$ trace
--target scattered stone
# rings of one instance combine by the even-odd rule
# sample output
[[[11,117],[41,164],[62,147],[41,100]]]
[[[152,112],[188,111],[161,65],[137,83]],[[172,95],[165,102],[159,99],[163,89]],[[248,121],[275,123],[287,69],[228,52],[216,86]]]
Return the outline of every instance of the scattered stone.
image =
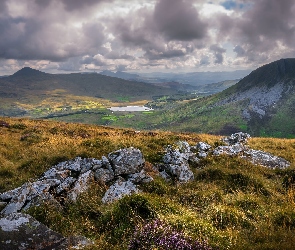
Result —
[[[258,150],[248,149],[250,150],[245,151],[243,156],[241,157],[248,160],[254,164],[259,165],[260,165],[274,169],[275,168],[285,169],[286,168],[290,166],[290,162],[280,157],[272,155],[272,154]]]
[[[93,180],[94,176],[93,172],[90,169],[89,171],[81,175],[75,183],[74,187],[72,188],[68,194],[68,199],[72,201],[76,201],[79,194],[86,191],[87,190],[90,183]]]
[[[165,180],[168,182],[172,181],[172,179],[170,175],[168,174],[167,173],[165,170],[161,170],[163,171],[159,171],[159,175]]]
[[[130,181],[125,181],[120,178],[120,179],[115,182],[106,192],[102,199],[102,202],[105,203],[111,203],[122,198],[127,195],[130,195],[134,193],[139,193],[139,191],[137,187]]]
[[[212,147],[208,144],[203,142],[199,142],[196,144],[196,148],[199,152],[200,151],[208,152],[211,148]]]
[[[220,146],[216,147],[213,151],[213,155],[218,156],[218,155],[222,155],[224,154],[232,156],[236,155],[241,154],[246,150],[249,148],[245,146],[242,144],[237,144],[239,143],[229,146]]]
[[[102,168],[97,169],[94,173],[95,180],[96,180],[100,182],[105,183],[109,182],[114,179],[114,175],[113,170],[106,169]]]
[[[114,171],[115,176],[116,176],[124,174],[131,174],[139,172],[143,169],[143,165],[145,161],[142,154],[140,150],[130,147],[132,148],[121,149],[117,151],[113,152],[108,155],[108,158],[111,164]]]
[[[163,161],[164,163],[162,167],[166,174],[170,175],[171,179],[181,182],[187,182],[193,180],[194,178],[193,172],[190,169],[188,161],[193,161],[198,162],[199,159],[196,156],[196,154],[191,152],[189,147],[187,143],[181,142],[180,143],[182,152],[179,151],[179,148],[174,149],[171,145],[166,148],[166,153],[163,157]]]
[[[77,179],[72,177],[68,177],[58,186],[57,186],[55,190],[56,190],[56,194],[58,194],[58,195],[65,191],[71,190],[70,189],[73,184],[74,184]]]
[[[249,134],[241,132],[237,132],[239,133],[232,134],[230,137],[226,137],[221,140],[226,144],[230,146],[238,143],[241,144],[246,144],[248,139],[251,137]]]
[[[147,174],[144,170],[141,170],[141,172],[133,174],[128,175],[128,181],[130,181],[135,184],[146,183],[153,181],[153,178]]]
[[[0,240],[0,249],[10,250],[14,250],[18,249],[20,250],[31,249],[39,250],[44,249],[54,249],[65,250],[71,248],[77,249],[81,249],[92,244],[92,242],[85,238],[80,236],[75,238],[74,236],[67,238],[63,237],[62,235],[46,227],[46,226],[39,222],[29,215],[20,213],[13,213],[1,218],[0,219]]]

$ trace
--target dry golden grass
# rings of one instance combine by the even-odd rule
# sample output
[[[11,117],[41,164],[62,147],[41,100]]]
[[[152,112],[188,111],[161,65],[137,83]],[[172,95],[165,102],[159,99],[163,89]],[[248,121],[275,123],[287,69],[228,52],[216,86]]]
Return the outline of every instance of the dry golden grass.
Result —
[[[62,213],[51,207],[41,207],[33,209],[30,213],[47,225],[65,235],[82,234],[94,240],[95,245],[89,249],[126,249],[136,223],[145,223],[151,218],[145,216],[147,211],[196,239],[207,239],[211,245],[224,249],[294,249],[295,241],[295,172],[294,168],[295,152],[295,140],[267,138],[253,138],[248,141],[251,148],[264,150],[288,159],[292,164],[288,170],[274,170],[252,164],[236,157],[210,157],[201,161],[198,169],[192,166],[195,176],[195,181],[181,185],[175,185],[165,182],[154,173],[151,165],[161,159],[164,147],[179,140],[187,140],[192,146],[201,140],[213,146],[220,144],[220,137],[206,134],[178,133],[155,131],[136,131],[129,129],[121,129],[99,126],[24,119],[0,118],[10,126],[0,126],[0,192],[14,188],[29,180],[35,179],[47,169],[59,162],[79,156],[100,158],[112,151],[131,146],[139,148],[147,159],[146,169],[154,177],[155,181],[141,186],[142,194],[128,197],[111,205],[103,205],[100,200],[107,187],[96,183],[73,204],[69,204],[64,207]]]

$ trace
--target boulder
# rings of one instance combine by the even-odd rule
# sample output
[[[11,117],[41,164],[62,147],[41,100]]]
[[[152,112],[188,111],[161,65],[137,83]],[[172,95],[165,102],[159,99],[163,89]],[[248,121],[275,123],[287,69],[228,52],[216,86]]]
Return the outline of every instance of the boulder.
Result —
[[[90,169],[89,171],[79,176],[78,180],[75,182],[74,186],[68,193],[68,194],[67,198],[72,201],[76,201],[79,194],[86,191],[88,189],[89,185],[94,178],[94,175],[92,171]]]
[[[140,150],[132,147],[131,148],[121,149],[117,151],[113,152],[108,155],[108,158],[110,162],[114,172],[115,176],[117,176],[127,174],[132,174],[140,172],[143,168],[145,160],[144,159],[142,154]]]
[[[232,156],[240,154],[243,154],[244,151],[248,149],[248,147],[247,147],[242,144],[239,144],[237,143],[230,146],[220,146],[216,147],[213,151],[213,155],[218,156],[218,155],[222,155],[224,154]]]
[[[33,218],[29,215],[20,213],[12,213],[4,217],[0,218],[0,249],[7,250],[15,250],[36,249],[34,250],[48,249],[65,250],[71,248],[80,249],[93,243],[84,237],[73,237],[65,238],[60,233],[55,232]]]
[[[211,148],[212,147],[208,144],[203,142],[199,142],[195,145],[197,146],[192,147],[192,150],[196,151],[198,156],[198,157],[202,158],[206,158],[208,155]]]
[[[112,168],[111,170],[102,168],[97,169],[94,173],[95,180],[96,180],[102,183],[106,183],[114,179],[114,174]]]
[[[229,145],[233,145],[239,143],[246,144],[248,139],[251,137],[249,134],[241,132],[237,132],[239,133],[232,134],[231,136],[223,138],[222,140],[225,144]]]
[[[135,184],[146,183],[153,181],[153,178],[147,174],[144,170],[141,170],[141,172],[133,174],[128,175],[128,181],[130,181]]]
[[[182,183],[188,182],[194,179],[194,175],[193,173],[190,169],[188,165],[189,164],[184,164],[178,165],[168,164],[170,165],[166,165],[166,172],[174,179]]]
[[[137,187],[130,181],[126,181],[122,178],[119,178],[114,184],[110,186],[110,187],[106,192],[102,199],[102,202],[105,203],[111,203],[122,198],[127,195],[130,195],[134,193],[139,193],[139,191]]]
[[[284,169],[290,166],[290,162],[281,157],[275,156],[269,153],[263,151],[250,149],[246,151],[245,150],[244,156],[241,157],[244,158],[257,165],[261,165],[269,168],[276,169],[274,168]]]
[[[182,148],[181,147],[182,152],[180,152],[179,148],[175,148],[169,145],[166,149],[166,153],[163,157],[163,162],[165,163],[161,165],[161,169],[165,171],[166,172],[162,175],[168,174],[174,180],[181,182],[186,182],[190,181],[194,179],[194,175],[189,166],[189,161],[194,162],[198,162],[199,160],[196,156],[196,154],[190,151],[190,148],[187,143],[181,142]],[[164,179],[170,179],[168,178],[164,177],[166,178]]]

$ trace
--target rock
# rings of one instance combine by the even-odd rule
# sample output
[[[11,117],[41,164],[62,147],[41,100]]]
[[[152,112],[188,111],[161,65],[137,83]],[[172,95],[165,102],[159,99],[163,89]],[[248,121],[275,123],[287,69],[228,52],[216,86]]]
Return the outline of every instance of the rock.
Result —
[[[191,151],[190,144],[189,146],[188,142],[184,141],[178,141],[176,144],[177,147],[180,153],[190,153]]]
[[[170,164],[177,165],[186,164],[189,158],[189,155],[184,153],[181,153],[178,149],[174,149],[172,146],[168,146],[166,149],[166,153],[163,157],[163,162],[166,164]]]
[[[241,144],[236,143],[238,144],[236,144],[229,146],[219,146],[213,150],[213,155],[217,156],[220,155],[226,154],[231,156],[241,154],[246,150],[249,148]]]
[[[74,187],[69,191],[68,196],[67,196],[70,201],[76,201],[79,194],[86,191],[88,188],[91,181],[93,180],[94,176],[93,172],[90,169],[89,171],[79,176],[78,180],[75,183]]]
[[[8,204],[1,212],[1,214],[7,215],[11,213],[19,212],[27,202],[29,202],[37,197],[49,192],[49,190],[53,187],[55,187],[60,184],[59,180],[50,179],[48,180],[44,180],[38,181],[31,183],[26,183],[19,188],[14,190],[10,193],[11,197]],[[2,193],[3,198],[7,198],[9,197],[8,192],[3,194]],[[12,195],[13,193],[14,195],[13,197]]]
[[[135,184],[146,183],[153,181],[153,178],[147,174],[143,169],[141,172],[129,175],[128,176],[128,181],[130,181]]]
[[[40,179],[52,179],[63,180],[67,178],[71,173],[71,171],[69,170],[58,170],[54,167],[51,168],[43,174],[42,178]]]
[[[20,211],[24,205],[27,199],[27,195],[28,195],[30,190],[29,189],[28,184],[24,184],[18,191],[15,196],[11,198],[10,202],[8,204],[1,212],[2,215],[7,215]]]
[[[188,161],[192,161],[197,162],[200,160],[196,157],[196,154],[189,151],[187,145],[183,151],[185,153],[181,153],[178,148],[174,149],[171,145],[166,148],[166,153],[163,157],[163,161],[164,163],[162,166],[163,170],[173,179],[180,182],[187,182],[194,179],[194,177],[193,173],[190,169]],[[181,142],[182,145],[186,145],[185,143]]]
[[[108,155],[108,158],[111,164],[114,171],[115,176],[121,175],[124,174],[133,174],[139,172],[143,169],[143,165],[145,161],[142,154],[140,150],[130,147],[132,148],[123,149],[113,152]]]
[[[100,160],[98,160],[92,163],[94,163],[92,170],[93,168],[93,172],[94,171],[102,167],[102,161]]]
[[[137,187],[130,181],[124,181],[121,179],[119,179],[108,189],[102,199],[102,202],[105,203],[111,203],[122,198],[127,195],[130,195],[134,193],[139,193],[139,191]]]
[[[254,164],[259,165],[260,165],[274,169],[275,168],[276,168],[284,169],[290,166],[290,162],[280,157],[272,155],[273,154],[268,153],[258,150],[248,149],[250,150],[245,151],[245,155],[241,157],[248,160]]]
[[[203,142],[198,142],[196,145],[196,149],[199,151],[208,152],[211,148],[212,147],[208,144]]]
[[[102,168],[97,169],[94,173],[95,180],[96,180],[100,182],[105,183],[110,181],[114,179],[114,175],[113,170],[106,169]]]
[[[7,250],[18,250],[33,249],[37,250],[46,249],[66,250],[72,247],[76,249],[80,249],[85,246],[88,246],[93,243],[84,237],[74,237],[64,238],[60,233],[55,232],[33,218],[29,215],[20,213],[13,213],[1,218],[0,219],[0,249]]]
[[[168,182],[172,180],[171,176],[168,174],[167,173],[165,170],[161,170],[163,171],[159,171],[159,175],[166,181]]]
[[[28,202],[25,205],[21,210],[22,212],[26,212],[29,208],[35,206],[37,207],[44,203],[53,205],[57,208],[61,208],[59,209],[62,210],[61,207],[60,203],[54,198],[54,196],[49,193],[44,193],[37,196],[36,196]]]
[[[1,194],[0,196],[0,200],[4,201],[8,201],[10,200],[18,194],[21,188],[22,187],[19,187]]]
[[[240,132],[233,134],[229,137],[226,137],[222,139],[223,142],[230,146],[231,145],[233,145],[239,143],[245,144],[247,143],[247,139],[251,138],[250,137],[250,135],[246,133]]]
[[[68,191],[77,179],[72,177],[68,177],[58,186],[57,186],[55,190],[58,195],[65,191]]]
[[[184,183],[190,181],[194,179],[194,175],[192,171],[190,169],[188,165],[188,164],[175,165],[169,164],[170,165],[166,165],[166,170],[172,178],[173,179],[175,179],[180,182]]]

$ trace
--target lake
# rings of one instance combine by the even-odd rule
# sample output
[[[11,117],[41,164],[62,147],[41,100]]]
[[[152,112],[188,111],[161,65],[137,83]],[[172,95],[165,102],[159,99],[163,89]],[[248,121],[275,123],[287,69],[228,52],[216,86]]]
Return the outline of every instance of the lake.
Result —
[[[126,106],[124,107],[114,107],[108,108],[112,111],[130,112],[139,111],[149,111],[154,110],[149,108],[148,108],[144,106]]]

